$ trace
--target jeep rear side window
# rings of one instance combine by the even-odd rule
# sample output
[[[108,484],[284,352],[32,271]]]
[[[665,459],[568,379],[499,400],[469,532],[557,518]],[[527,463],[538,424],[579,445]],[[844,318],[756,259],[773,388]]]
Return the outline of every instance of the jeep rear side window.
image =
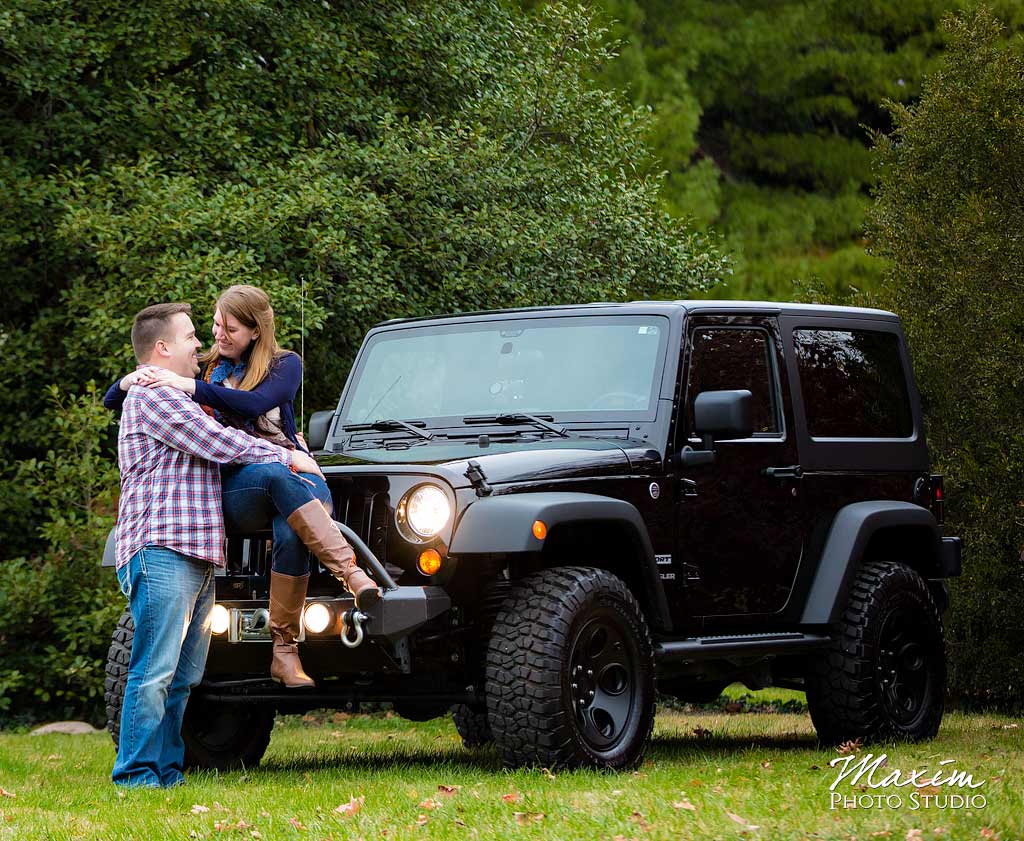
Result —
[[[693,349],[690,368],[688,417],[690,430],[694,428],[693,401],[703,391],[745,389],[751,392],[753,400],[753,427],[755,435],[762,434],[777,435],[782,432],[775,369],[770,359],[768,335],[764,330],[757,328],[698,328],[693,335]]]
[[[913,423],[898,336],[893,333],[863,330],[799,329],[792,331],[809,433],[813,438],[907,438],[913,436]]]

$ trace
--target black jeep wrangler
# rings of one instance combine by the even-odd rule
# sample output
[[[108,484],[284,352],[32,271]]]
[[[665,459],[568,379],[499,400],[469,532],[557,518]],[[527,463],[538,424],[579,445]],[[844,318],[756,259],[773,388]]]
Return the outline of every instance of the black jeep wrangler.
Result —
[[[331,489],[340,526],[386,593],[364,614],[322,569],[312,577],[300,655],[317,688],[287,691],[269,680],[268,534],[229,536],[227,567],[218,577],[213,640],[204,680],[191,697],[183,730],[191,765],[225,769],[259,762],[267,746],[275,714],[389,701],[399,715],[420,721],[451,713],[467,747],[492,742],[509,765],[630,767],[641,759],[653,726],[656,689],[688,701],[711,700],[731,681],[805,689],[814,724],[822,741],[934,737],[942,720],[945,665],[942,613],[950,602],[945,580],[960,573],[961,541],[943,535],[943,477],[930,474],[920,406],[905,339],[897,316],[878,310],[766,303],[685,301],[540,308],[386,322],[368,333],[336,410],[312,416],[310,438]],[[108,653],[106,694],[109,726],[116,742],[132,633],[131,616],[125,612]]]

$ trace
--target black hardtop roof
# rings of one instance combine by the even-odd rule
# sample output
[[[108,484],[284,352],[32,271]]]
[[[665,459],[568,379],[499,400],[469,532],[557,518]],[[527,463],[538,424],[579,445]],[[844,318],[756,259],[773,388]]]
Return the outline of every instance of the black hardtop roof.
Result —
[[[678,311],[699,312],[788,314],[812,316],[839,317],[891,321],[900,320],[894,313],[883,310],[869,308],[802,303],[731,300],[686,300],[664,301],[650,300],[619,303],[603,302],[565,305],[484,310],[445,315],[435,315],[389,320],[380,323],[375,327],[434,322],[455,322],[480,318],[550,313],[567,315],[577,312],[603,311],[607,314],[636,312],[644,313]]]

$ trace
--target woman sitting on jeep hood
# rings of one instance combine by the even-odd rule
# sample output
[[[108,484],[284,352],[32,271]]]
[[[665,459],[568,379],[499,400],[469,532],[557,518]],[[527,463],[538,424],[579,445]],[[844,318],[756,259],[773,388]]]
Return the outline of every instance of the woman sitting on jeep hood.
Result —
[[[378,587],[356,564],[354,553],[331,519],[332,498],[322,475],[293,473],[284,464],[222,465],[221,482],[225,526],[228,533],[249,533],[272,529],[273,543],[270,595],[270,630],[273,641],[272,678],[290,688],[314,686],[298,658],[297,643],[310,572],[307,548],[355,597],[360,607],[366,607],[380,596]],[[294,399],[302,379],[301,357],[277,345],[273,311],[266,293],[251,285],[235,285],[226,290],[216,302],[213,323],[214,345],[202,356],[200,378],[190,379],[157,367],[142,367],[113,384],[104,398],[105,407],[120,412],[128,389],[134,385],[149,387],[169,386],[187,392],[222,424],[239,428],[286,448],[308,450],[295,422]]]

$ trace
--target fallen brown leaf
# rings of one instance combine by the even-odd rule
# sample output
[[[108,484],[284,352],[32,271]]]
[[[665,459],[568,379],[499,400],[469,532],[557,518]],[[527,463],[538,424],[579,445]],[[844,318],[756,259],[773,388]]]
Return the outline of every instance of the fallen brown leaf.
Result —
[[[465,827],[467,826],[465,822],[459,818],[454,819],[454,824],[461,827]]]
[[[845,755],[854,753],[863,747],[863,742],[859,737],[858,739],[846,741],[837,746],[837,753],[841,755]]]
[[[539,822],[543,821],[545,817],[545,813],[514,812],[513,814],[518,824],[522,825],[526,825],[532,822]]]
[[[694,728],[693,733],[698,739],[704,739],[708,738],[712,735],[711,731],[701,726],[697,726],[699,727]]]
[[[11,798],[15,798],[17,797],[16,793],[7,790],[3,788],[0,788],[0,796]]]
[[[428,823],[429,819],[426,814],[420,813],[417,818],[416,823],[419,826],[424,826]]]
[[[192,815],[207,813],[210,811],[209,807],[201,804],[195,804],[191,807],[190,811]]]
[[[989,827],[983,827],[980,831],[981,837],[988,839],[997,839],[998,835],[996,831]]]
[[[297,830],[301,831],[305,831],[308,829],[296,818],[290,818],[289,823]]]
[[[516,803],[521,802],[522,798],[521,794],[515,793],[508,793],[501,796],[502,801],[506,803]]]
[[[923,831],[918,828],[910,828],[905,837],[905,841],[920,841],[923,837]]]
[[[682,795],[682,799],[673,802],[673,807],[678,810],[683,810],[696,812],[696,808],[685,795]]]
[[[541,771],[547,779],[553,780],[556,778],[555,775],[550,768],[542,768]]]
[[[736,814],[726,811],[726,815],[732,820],[741,825],[748,830],[754,830],[759,829],[759,826],[753,825],[746,819]]]
[[[763,761],[761,764],[761,768],[764,769],[771,769],[772,765],[770,761]]]
[[[454,796],[462,787],[458,785],[448,785],[442,784],[438,786],[438,792],[445,796]]]
[[[420,808],[429,810],[433,810],[438,808],[442,805],[438,801],[432,798],[427,798],[419,804]]]
[[[916,790],[921,794],[929,795],[932,794],[938,794],[942,792],[942,788],[932,785],[920,787]]]
[[[639,811],[633,811],[629,819],[632,822],[638,824],[643,831],[646,832],[650,831],[653,825],[649,823]]]
[[[350,817],[354,815],[362,809],[365,801],[365,796],[351,797],[349,803],[340,805],[333,810],[336,813],[345,817]]]
[[[890,837],[892,834],[892,832],[888,830],[883,830],[879,831],[873,832],[869,834],[869,837]]]

